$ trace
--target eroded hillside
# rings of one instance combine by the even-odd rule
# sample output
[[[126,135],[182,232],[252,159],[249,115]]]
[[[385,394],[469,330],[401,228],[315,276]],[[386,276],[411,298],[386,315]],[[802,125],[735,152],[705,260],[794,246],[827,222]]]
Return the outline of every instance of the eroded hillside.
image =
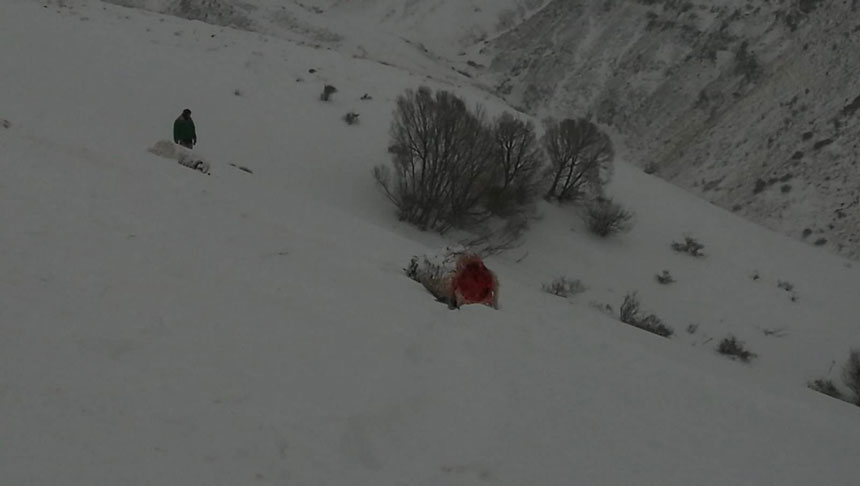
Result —
[[[490,56],[493,84],[509,101],[534,114],[565,116],[587,114],[612,128],[624,139],[630,161],[655,170],[658,174],[724,207],[778,230],[853,257],[860,255],[860,178],[857,174],[860,130],[860,59],[855,55],[860,45],[860,1],[825,2],[810,0],[793,1],[719,2],[664,0],[611,1],[556,0],[514,29],[483,47],[482,53]]]

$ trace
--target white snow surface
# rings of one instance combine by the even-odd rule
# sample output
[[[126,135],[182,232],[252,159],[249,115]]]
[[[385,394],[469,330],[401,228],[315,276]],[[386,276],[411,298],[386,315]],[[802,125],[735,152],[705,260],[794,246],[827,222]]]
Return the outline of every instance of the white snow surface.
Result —
[[[839,381],[839,368],[858,339],[860,273],[847,261],[761,228],[619,161],[610,191],[637,214],[633,231],[610,241],[589,236],[573,209],[544,205],[522,247],[486,260],[501,280],[500,310],[471,305],[452,312],[402,273],[411,256],[436,252],[451,242],[401,223],[369,174],[374,165],[387,162],[388,128],[396,95],[424,83],[484,104],[493,113],[508,109],[478,87],[449,84],[450,66],[438,63],[433,79],[333,48],[91,1],[3,0],[0,8],[0,120],[0,205],[0,484],[5,485],[585,485],[857,485],[860,408],[808,390],[806,382],[820,377]],[[169,136],[173,120],[185,106],[194,110],[201,154],[212,163],[212,176],[201,174],[146,150]],[[633,291],[677,333],[665,340],[617,321],[617,309],[625,294]],[[717,342],[731,332],[759,356],[750,365],[728,360],[713,351]],[[589,290],[567,300],[548,294],[540,286],[559,276],[581,279]],[[705,244],[706,258],[696,259],[671,252],[669,243],[691,234]],[[653,277],[667,268],[679,282],[663,287]],[[331,103],[318,101],[324,83],[338,87]],[[349,126],[340,119],[348,110],[361,113],[360,124]],[[792,282],[796,301],[776,284]],[[467,22],[452,13],[448,23]],[[610,303],[613,315],[596,309]]]

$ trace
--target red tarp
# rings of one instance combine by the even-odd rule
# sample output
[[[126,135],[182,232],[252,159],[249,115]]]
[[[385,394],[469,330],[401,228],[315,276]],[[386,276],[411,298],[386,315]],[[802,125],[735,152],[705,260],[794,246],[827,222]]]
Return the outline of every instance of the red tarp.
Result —
[[[483,263],[479,256],[471,254],[461,255],[457,261],[455,273],[451,281],[452,291],[456,306],[467,304],[484,304],[497,308],[498,282],[495,276]]]

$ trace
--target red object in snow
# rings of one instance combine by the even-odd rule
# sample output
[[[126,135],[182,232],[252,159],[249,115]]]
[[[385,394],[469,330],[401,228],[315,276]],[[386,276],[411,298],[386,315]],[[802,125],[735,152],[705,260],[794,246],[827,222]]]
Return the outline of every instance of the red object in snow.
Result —
[[[461,256],[458,260],[451,284],[455,303],[457,307],[466,304],[483,304],[497,308],[498,282],[495,276],[483,263],[479,256],[471,254]]]

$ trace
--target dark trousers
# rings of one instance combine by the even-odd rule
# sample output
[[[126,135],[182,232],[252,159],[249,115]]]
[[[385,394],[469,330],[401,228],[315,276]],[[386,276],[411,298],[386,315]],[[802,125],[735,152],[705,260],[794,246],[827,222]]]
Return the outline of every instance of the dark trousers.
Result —
[[[193,148],[193,142],[190,140],[181,140],[178,142],[181,146],[191,149]]]

